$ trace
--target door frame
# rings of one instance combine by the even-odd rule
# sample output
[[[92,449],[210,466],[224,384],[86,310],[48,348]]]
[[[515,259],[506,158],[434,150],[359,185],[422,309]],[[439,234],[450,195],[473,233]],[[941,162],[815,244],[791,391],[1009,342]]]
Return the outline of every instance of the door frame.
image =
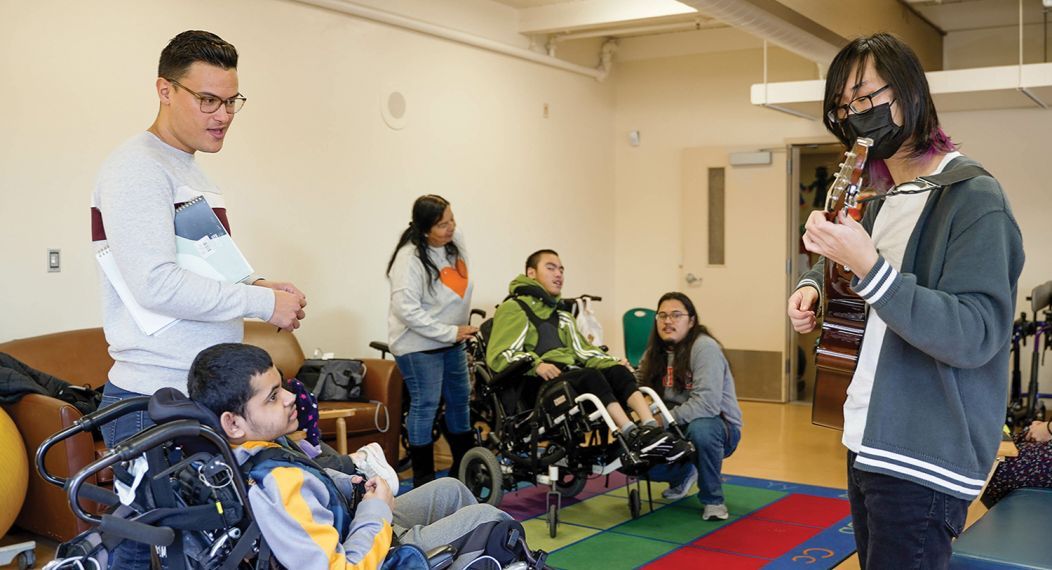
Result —
[[[801,174],[800,169],[802,148],[818,145],[836,145],[842,148],[842,144],[836,138],[829,136],[786,139],[787,151],[787,203],[788,221],[786,225],[785,258],[786,300],[795,291],[799,269],[797,261],[798,240],[801,238],[798,232],[800,221],[799,209]],[[805,400],[796,392],[794,372],[798,365],[797,352],[795,348],[796,334],[789,320],[785,317],[785,390],[788,402]]]

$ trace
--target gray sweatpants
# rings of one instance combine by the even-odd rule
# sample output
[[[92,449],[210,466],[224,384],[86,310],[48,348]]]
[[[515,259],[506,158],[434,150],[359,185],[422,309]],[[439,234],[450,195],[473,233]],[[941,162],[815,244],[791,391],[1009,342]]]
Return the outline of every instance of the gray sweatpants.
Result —
[[[488,504],[478,504],[468,489],[457,478],[443,477],[396,497],[393,515],[393,531],[401,544],[412,544],[426,551],[449,544],[457,548],[458,553],[452,568],[459,570],[483,553],[491,529],[496,523],[512,519],[510,515]]]

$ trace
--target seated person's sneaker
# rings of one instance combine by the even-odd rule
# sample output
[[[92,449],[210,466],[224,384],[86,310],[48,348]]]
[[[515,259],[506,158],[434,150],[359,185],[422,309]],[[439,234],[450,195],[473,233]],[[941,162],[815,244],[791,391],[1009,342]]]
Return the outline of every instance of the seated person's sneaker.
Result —
[[[698,476],[698,472],[695,466],[691,465],[690,470],[682,481],[678,484],[670,487],[662,492],[662,498],[669,500],[677,500],[686,496],[692,487],[697,482]]]
[[[626,442],[631,450],[637,454],[642,460],[652,463],[666,462],[670,463],[674,461],[668,459],[669,454],[673,452],[675,437],[655,426],[639,426],[627,435]]]
[[[637,452],[642,459],[655,463],[660,462],[673,463],[687,456],[691,450],[690,444],[667,432],[655,426],[640,426],[628,435],[628,441],[630,448]]]
[[[384,479],[392,491],[393,494],[397,494],[399,487],[399,480],[396,472],[388,463],[381,447],[377,443],[373,442],[359,449],[358,452],[362,457],[361,461],[355,461],[355,467],[368,479],[374,477],[380,477]]]
[[[723,520],[727,520],[729,516],[728,510],[725,504],[721,503],[719,504],[705,505],[702,514],[702,520],[709,520],[714,519]]]

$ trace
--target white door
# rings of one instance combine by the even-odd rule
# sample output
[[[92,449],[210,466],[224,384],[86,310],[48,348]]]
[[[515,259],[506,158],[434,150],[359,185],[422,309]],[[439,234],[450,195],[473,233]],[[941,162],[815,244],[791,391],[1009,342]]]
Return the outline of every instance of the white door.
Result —
[[[698,147],[683,150],[683,258],[680,287],[696,304],[700,319],[722,344],[731,364],[740,398],[783,402],[787,400],[786,329],[785,309],[787,284],[788,196],[787,160],[784,147],[772,152],[770,164],[730,166],[730,153],[754,151],[758,148]]]

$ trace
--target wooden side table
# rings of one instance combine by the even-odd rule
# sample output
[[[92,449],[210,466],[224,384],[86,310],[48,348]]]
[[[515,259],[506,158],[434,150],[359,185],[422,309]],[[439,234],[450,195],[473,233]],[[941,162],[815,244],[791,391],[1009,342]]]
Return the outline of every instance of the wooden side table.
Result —
[[[348,454],[347,443],[347,427],[345,418],[352,417],[356,413],[354,409],[348,408],[339,409],[328,408],[324,409],[319,409],[319,419],[336,419],[337,450],[340,454],[344,455]]]

